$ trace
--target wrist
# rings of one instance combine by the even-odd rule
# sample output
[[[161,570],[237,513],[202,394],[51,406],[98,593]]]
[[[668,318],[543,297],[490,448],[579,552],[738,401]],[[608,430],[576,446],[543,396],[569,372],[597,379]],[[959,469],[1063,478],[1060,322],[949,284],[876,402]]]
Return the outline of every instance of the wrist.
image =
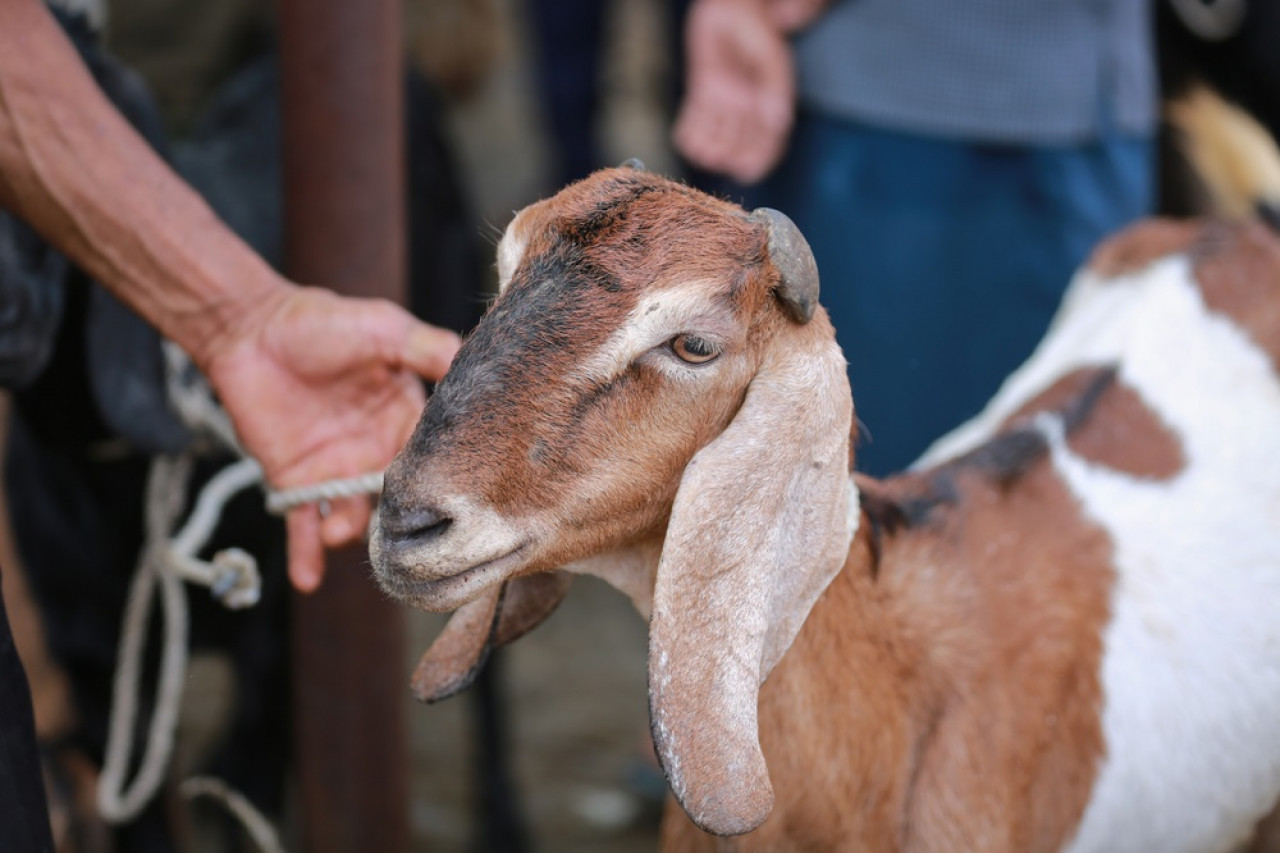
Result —
[[[160,325],[165,335],[179,344],[206,375],[211,375],[217,362],[244,342],[258,338],[268,322],[296,287],[264,264],[261,269],[248,276],[237,278],[232,286],[214,287],[204,290],[196,303],[175,314],[169,322]]]

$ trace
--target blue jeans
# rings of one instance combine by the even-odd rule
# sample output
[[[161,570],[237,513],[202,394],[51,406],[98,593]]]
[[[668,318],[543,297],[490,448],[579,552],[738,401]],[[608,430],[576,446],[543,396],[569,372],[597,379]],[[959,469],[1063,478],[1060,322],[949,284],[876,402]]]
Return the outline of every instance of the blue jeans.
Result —
[[[1076,145],[1031,147],[974,143],[917,136],[811,114],[800,115],[785,163],[750,200],[778,208],[794,219],[813,247],[822,280],[821,300],[831,316],[847,359],[856,409],[863,431],[857,453],[859,469],[880,476],[908,466],[932,441],[976,413],[1041,339],[1073,272],[1103,237],[1149,212],[1153,204],[1154,158],[1150,139],[1112,137]]]

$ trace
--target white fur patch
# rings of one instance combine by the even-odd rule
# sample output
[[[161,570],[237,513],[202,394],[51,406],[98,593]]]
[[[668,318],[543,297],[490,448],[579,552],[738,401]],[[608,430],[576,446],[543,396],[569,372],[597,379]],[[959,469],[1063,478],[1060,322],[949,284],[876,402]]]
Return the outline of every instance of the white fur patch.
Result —
[[[1187,466],[1169,481],[1146,480],[1096,465],[1072,453],[1058,427],[1047,429],[1054,464],[1090,518],[1106,530],[1114,542],[1117,577],[1102,666],[1106,754],[1071,851],[1202,853],[1230,850],[1280,797],[1280,384],[1266,355],[1229,320],[1207,311],[1186,258],[1170,258],[1127,280],[1102,283],[1086,272],[1073,285],[1049,335],[1028,363],[1009,379],[985,412],[934,446],[922,462],[954,456],[989,436],[1003,419],[1055,379],[1079,367],[1117,363],[1121,380],[1132,388],[1182,442]]]
[[[513,275],[524,255],[528,244],[528,238],[520,227],[520,218],[518,214],[504,232],[496,251],[496,260],[498,279],[498,292],[502,294],[509,285]]]
[[[845,549],[846,553],[851,546],[860,526],[861,515],[860,500],[860,491],[854,479],[850,477],[848,482],[849,494],[847,509],[846,528],[846,542]]]
[[[451,578],[462,572],[510,553],[528,541],[528,533],[486,504],[462,495],[437,495],[434,502],[443,516],[453,521],[443,534],[403,551],[398,555],[396,571],[415,581],[438,581]],[[370,543],[370,549],[375,563],[379,562],[382,546],[381,529],[376,529]]]
[[[634,546],[630,546],[579,560],[561,567],[567,572],[598,577],[606,582],[629,598],[643,619],[648,620],[651,616],[654,585],[658,562],[661,554],[661,541],[655,540]]]
[[[698,279],[647,292],[614,333],[576,371],[578,375],[591,381],[607,381],[625,370],[635,359],[678,334],[695,333],[723,346],[734,332],[733,319],[727,307],[716,304],[710,296],[716,289],[707,280]],[[677,363],[675,359],[665,359],[655,364],[670,374],[687,374],[690,368]],[[715,371],[716,363],[710,362],[692,369],[700,371]]]

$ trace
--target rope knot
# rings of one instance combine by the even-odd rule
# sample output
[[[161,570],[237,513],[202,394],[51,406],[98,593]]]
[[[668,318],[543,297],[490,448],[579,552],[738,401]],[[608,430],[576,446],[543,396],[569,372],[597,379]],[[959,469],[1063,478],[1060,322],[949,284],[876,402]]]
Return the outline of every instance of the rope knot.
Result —
[[[257,604],[261,597],[261,579],[255,558],[244,550],[234,547],[220,551],[213,557],[212,564],[214,578],[210,588],[211,594],[226,607],[235,610],[248,608]]]

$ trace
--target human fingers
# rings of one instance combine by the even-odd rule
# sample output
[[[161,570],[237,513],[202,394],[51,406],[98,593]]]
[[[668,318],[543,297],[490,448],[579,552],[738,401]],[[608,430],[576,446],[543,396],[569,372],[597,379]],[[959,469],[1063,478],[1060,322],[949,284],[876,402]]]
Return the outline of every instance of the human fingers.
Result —
[[[698,167],[707,168],[706,161],[704,136],[706,131],[703,125],[704,117],[683,110],[675,124],[672,134],[672,143],[677,152],[685,159]]]
[[[348,544],[359,539],[367,529],[371,510],[369,498],[364,496],[335,499],[329,502],[327,514],[322,512],[321,530],[321,540],[325,547],[332,548]]]
[[[736,91],[726,92],[725,102],[714,113],[715,120],[707,136],[705,157],[712,168],[723,173],[733,174],[736,170],[744,134],[744,128],[748,123],[748,118],[742,111],[743,97]]]
[[[298,592],[309,593],[318,588],[323,578],[324,568],[324,551],[321,538],[321,521],[318,508],[314,505],[305,505],[289,510],[286,519],[286,527],[288,556],[287,563],[290,581]]]
[[[769,174],[781,159],[787,147],[793,119],[793,106],[789,93],[785,91],[762,91],[757,94],[748,110],[744,110],[746,128],[740,137],[733,162],[732,174],[735,179],[748,184],[755,183]]]
[[[444,375],[461,345],[461,339],[455,332],[427,324],[419,320],[398,304],[382,299],[355,299],[347,298],[324,308],[337,312],[334,317],[352,341],[353,350],[332,350],[334,358],[362,358],[373,356],[390,366],[405,367],[424,379],[437,382]]]
[[[408,336],[402,357],[405,365],[420,376],[431,381],[438,381],[443,378],[461,345],[461,338],[454,332],[425,324],[415,323]]]
[[[810,25],[819,15],[827,4],[827,0],[769,0],[766,8],[770,21],[780,30],[787,33],[793,33]]]
[[[683,105],[673,133],[673,141],[680,153],[693,164],[708,170],[725,173],[733,173],[747,123],[745,112],[749,107],[749,97],[739,81],[721,75],[707,81],[695,92],[691,92]]]

